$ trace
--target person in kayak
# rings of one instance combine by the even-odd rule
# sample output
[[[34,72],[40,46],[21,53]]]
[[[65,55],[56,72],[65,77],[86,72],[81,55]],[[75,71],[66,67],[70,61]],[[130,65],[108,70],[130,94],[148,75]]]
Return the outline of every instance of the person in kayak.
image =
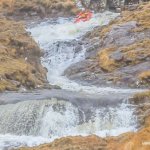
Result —
[[[75,23],[77,23],[83,21],[84,22],[90,20],[92,17],[92,12],[89,10],[82,10],[82,12],[81,12],[76,16]]]

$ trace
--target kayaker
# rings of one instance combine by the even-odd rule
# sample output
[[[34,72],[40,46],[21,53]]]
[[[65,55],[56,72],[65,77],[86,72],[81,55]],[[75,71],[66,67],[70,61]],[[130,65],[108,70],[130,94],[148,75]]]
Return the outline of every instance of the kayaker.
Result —
[[[85,22],[86,21],[90,20],[92,16],[92,12],[88,10],[81,10],[83,11],[79,13],[76,17],[75,23],[77,23],[81,21]]]

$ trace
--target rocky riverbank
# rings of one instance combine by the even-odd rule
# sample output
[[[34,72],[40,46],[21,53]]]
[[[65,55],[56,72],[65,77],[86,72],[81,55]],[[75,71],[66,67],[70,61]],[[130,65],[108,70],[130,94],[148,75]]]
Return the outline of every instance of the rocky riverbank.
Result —
[[[137,133],[126,133],[121,135],[117,137],[101,138],[97,136],[91,135],[93,136],[81,137],[83,136],[70,137],[62,138],[58,140],[55,140],[53,143],[49,144],[42,145],[36,148],[20,148],[20,150],[67,150],[65,149],[72,150],[79,150],[77,149],[84,150],[121,150],[119,149],[124,150],[149,150],[150,148],[149,142],[150,138],[150,130],[149,128],[145,128]]]
[[[132,11],[128,11],[122,12],[121,17],[111,22],[108,26],[104,26],[103,28],[99,27],[93,31],[88,33],[83,39],[83,44],[86,48],[86,58],[84,61],[76,63],[71,66],[65,71],[65,75],[71,79],[81,82],[81,81],[87,84],[92,84],[100,86],[106,86],[131,87],[150,87],[150,64],[149,66],[150,60],[150,26],[149,22],[150,14],[150,4],[144,4],[139,6],[136,10]]]

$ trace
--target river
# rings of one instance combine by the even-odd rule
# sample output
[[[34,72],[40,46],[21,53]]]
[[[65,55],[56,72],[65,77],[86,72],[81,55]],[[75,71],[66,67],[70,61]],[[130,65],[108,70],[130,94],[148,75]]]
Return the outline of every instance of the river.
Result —
[[[51,19],[38,24],[34,24],[28,27],[27,31],[29,31],[35,40],[44,51],[44,57],[41,58],[43,65],[47,68],[48,72],[47,77],[50,84],[60,86],[63,90],[47,90],[24,93],[5,93],[0,95],[1,100],[4,99],[5,105],[0,105],[0,150],[15,148],[22,146],[33,146],[52,141],[57,138],[73,135],[80,135],[87,136],[85,135],[95,134],[102,137],[116,135],[129,131],[135,131],[137,123],[136,117],[134,114],[135,107],[128,103],[128,98],[134,93],[139,90],[133,89],[123,89],[107,87],[85,86],[80,83],[67,79],[63,74],[64,72],[70,65],[85,59],[85,48],[83,45],[80,51],[76,50],[76,43],[80,42],[82,36],[84,36],[88,31],[92,31],[95,27],[105,25],[111,20],[118,16],[119,14],[106,11],[106,12],[99,14],[95,14],[93,18],[89,21],[76,24],[73,22],[73,18],[59,18],[55,20]]]

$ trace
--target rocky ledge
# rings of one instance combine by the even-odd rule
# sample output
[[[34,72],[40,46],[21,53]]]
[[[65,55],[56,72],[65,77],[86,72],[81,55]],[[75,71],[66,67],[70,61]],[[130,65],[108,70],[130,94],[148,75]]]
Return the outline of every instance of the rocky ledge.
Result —
[[[17,150],[149,150],[150,148],[150,99],[150,91],[136,94],[135,95],[131,100],[131,104],[132,103],[138,107],[137,112],[136,112],[139,118],[141,118],[141,123],[143,126],[136,133],[134,132],[128,132],[120,135],[116,137],[110,137],[102,138],[95,135],[85,136],[87,137],[79,136],[74,136],[66,137],[58,139],[53,142],[48,144],[44,144],[36,147],[28,148],[20,148]]]

